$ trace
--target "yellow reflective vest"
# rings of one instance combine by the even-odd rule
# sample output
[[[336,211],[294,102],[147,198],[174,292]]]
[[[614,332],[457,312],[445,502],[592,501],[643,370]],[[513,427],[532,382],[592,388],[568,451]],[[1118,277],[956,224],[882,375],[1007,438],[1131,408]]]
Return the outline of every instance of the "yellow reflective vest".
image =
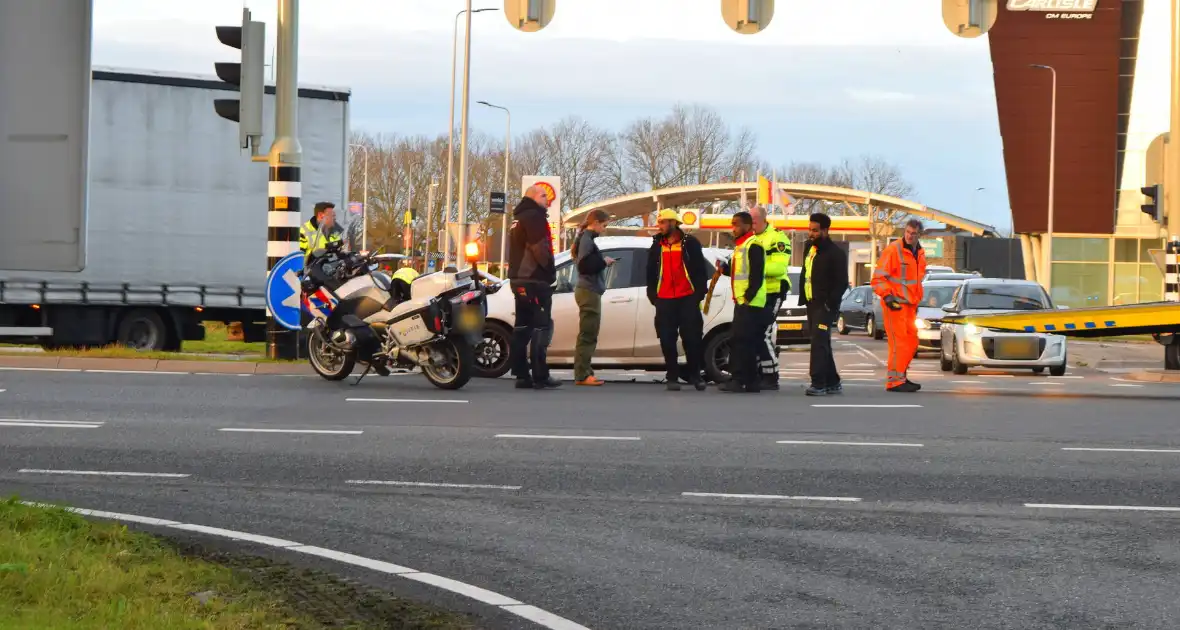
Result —
[[[304,255],[304,260],[305,264],[309,262],[313,256],[317,255],[317,250],[323,250],[330,243],[342,240],[340,232],[333,230],[326,234],[321,231],[310,219],[300,228],[299,243],[300,249]]]
[[[734,297],[738,305],[746,305],[757,308],[764,307],[766,303],[767,284],[765,280],[760,283],[760,287],[754,298],[747,303],[745,294],[749,287],[750,277],[750,266],[749,259],[751,246],[762,246],[757,238],[748,238],[740,245],[735,248],[732,263]]]
[[[769,224],[767,227],[757,238],[765,253],[765,279],[767,294],[772,295],[783,293],[790,289],[788,270],[792,250],[789,236]]]

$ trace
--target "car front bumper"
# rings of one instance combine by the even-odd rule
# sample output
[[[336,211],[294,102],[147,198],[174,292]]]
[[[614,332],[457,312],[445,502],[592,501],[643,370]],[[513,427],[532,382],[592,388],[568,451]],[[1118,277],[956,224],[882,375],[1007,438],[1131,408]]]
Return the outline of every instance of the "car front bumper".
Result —
[[[1033,335],[1018,333],[997,333],[988,331],[977,335],[956,335],[956,341],[959,360],[961,364],[972,367],[1009,368],[1042,368],[1063,366],[1067,359],[1066,337],[1054,335]],[[997,346],[1011,340],[1024,341],[1033,340],[1039,345],[1039,357],[1032,359],[1024,359],[1005,357]]]

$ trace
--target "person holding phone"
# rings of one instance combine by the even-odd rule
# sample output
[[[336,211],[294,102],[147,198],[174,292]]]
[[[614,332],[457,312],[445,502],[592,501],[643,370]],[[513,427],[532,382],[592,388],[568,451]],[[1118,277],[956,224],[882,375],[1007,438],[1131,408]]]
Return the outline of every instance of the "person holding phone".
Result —
[[[600,386],[604,383],[595,376],[591,364],[597,344],[602,315],[602,297],[606,289],[606,269],[615,263],[615,259],[604,256],[594,241],[605,231],[610,215],[602,210],[593,210],[587,216],[574,240],[571,253],[576,263],[578,276],[574,292],[575,301],[579,309],[579,330],[575,347],[574,376],[576,386]]]

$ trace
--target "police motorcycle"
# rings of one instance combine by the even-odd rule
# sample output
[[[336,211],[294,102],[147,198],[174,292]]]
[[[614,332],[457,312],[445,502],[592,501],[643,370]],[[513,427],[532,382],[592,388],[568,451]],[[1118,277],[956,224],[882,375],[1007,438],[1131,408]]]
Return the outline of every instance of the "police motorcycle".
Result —
[[[403,259],[403,255],[341,252],[341,242],[329,243],[326,254],[313,259],[303,277],[304,304],[313,316],[307,327],[309,363],[322,378],[334,381],[346,379],[359,361],[367,366],[354,385],[359,383],[371,370],[387,376],[391,370],[406,371],[421,368],[428,381],[442,389],[454,390],[463,387],[471,378],[474,365],[474,348],[482,339],[487,306],[486,295],[498,291],[502,283],[484,284],[484,275],[473,267],[459,272],[452,268],[419,276],[407,287],[377,269],[381,263]],[[469,242],[465,252],[469,260],[479,258],[479,244]]]

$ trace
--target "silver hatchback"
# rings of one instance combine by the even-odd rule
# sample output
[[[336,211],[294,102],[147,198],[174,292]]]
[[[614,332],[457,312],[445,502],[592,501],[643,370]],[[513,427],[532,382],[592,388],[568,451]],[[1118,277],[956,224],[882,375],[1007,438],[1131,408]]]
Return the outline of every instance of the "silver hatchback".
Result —
[[[1064,376],[1067,365],[1067,344],[1064,336],[1045,333],[1027,332],[1006,332],[989,329],[969,323],[947,323],[941,326],[941,369],[963,375],[972,367],[1015,369],[1031,369],[1038,374],[1048,369],[1052,376]],[[966,280],[955,293],[951,303],[944,306],[942,310],[955,315],[991,314],[1006,312],[1054,309],[1051,299],[1040,285],[1031,281],[981,278]]]

